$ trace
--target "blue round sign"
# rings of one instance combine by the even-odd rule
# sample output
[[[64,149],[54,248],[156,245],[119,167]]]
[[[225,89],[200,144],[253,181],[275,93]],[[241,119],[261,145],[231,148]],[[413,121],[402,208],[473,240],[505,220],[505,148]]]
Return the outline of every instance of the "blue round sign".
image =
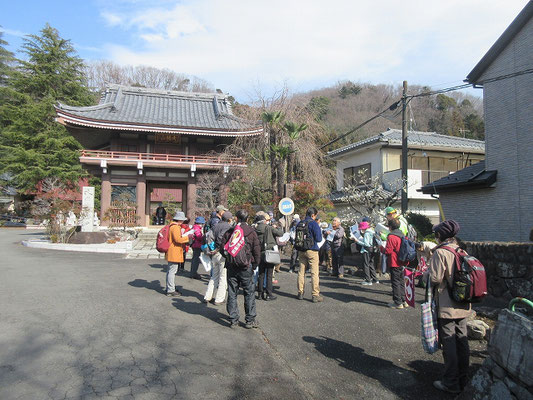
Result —
[[[294,207],[294,202],[289,198],[284,198],[280,200],[278,207],[279,211],[284,215],[290,215],[295,212],[294,211],[295,205]]]

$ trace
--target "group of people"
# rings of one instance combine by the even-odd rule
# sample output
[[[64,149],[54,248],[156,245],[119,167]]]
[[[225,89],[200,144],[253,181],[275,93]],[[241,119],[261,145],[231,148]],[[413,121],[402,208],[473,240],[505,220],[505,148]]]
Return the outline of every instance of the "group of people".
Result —
[[[166,296],[180,296],[173,278],[185,259],[186,246],[191,245],[193,253],[191,264],[191,277],[197,277],[198,265],[202,263],[209,265],[210,277],[203,301],[226,306],[231,328],[237,327],[239,323],[237,296],[241,287],[244,295],[245,328],[257,328],[256,300],[260,299],[268,301],[277,299],[272,286],[274,270],[279,262],[270,252],[277,253],[280,240],[284,235],[283,230],[267,212],[258,212],[250,226],[248,222],[249,215],[246,210],[238,210],[234,215],[225,207],[221,205],[216,208],[208,222],[201,216],[196,218],[193,227],[185,228],[184,224],[187,219],[182,211],[175,214],[169,230],[170,247],[166,255],[168,263],[166,282]],[[454,302],[448,293],[452,277],[454,255],[443,246],[458,248],[456,237],[460,225],[454,221],[445,221],[433,228],[438,244],[427,242],[417,243],[417,249],[429,263],[424,277],[432,286],[437,304],[439,336],[443,351],[445,371],[442,379],[434,382],[435,388],[452,393],[459,393],[466,385],[469,360],[469,352],[465,321],[471,312],[470,304]],[[325,299],[320,295],[319,268],[321,256],[325,259],[331,258],[331,274],[340,278],[344,275],[343,260],[346,236],[339,218],[334,218],[331,225],[320,223],[317,209],[311,206],[302,220],[296,214],[289,230],[289,239],[293,246],[289,270],[294,273],[298,265],[297,300],[303,300],[305,291],[305,274],[308,270],[311,275],[311,299],[313,303],[320,303]],[[388,207],[385,211],[387,229],[373,229],[370,219],[364,218],[357,226],[357,234],[351,231],[350,236],[360,247],[363,262],[364,278],[361,284],[367,286],[379,283],[376,271],[379,259],[383,262],[390,274],[393,301],[389,306],[395,309],[407,308],[403,270],[405,266],[398,258],[402,238],[410,234],[407,222],[394,208]],[[228,244],[242,240],[245,264],[227,253]]]

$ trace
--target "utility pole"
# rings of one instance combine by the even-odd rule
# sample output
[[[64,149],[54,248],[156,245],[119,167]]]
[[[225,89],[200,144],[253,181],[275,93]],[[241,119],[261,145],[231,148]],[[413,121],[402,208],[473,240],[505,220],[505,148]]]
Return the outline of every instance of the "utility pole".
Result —
[[[408,209],[407,187],[408,181],[407,173],[408,165],[408,154],[407,131],[407,81],[403,81],[402,111],[402,151],[401,166],[402,186],[403,184],[401,195],[401,210],[404,216]]]

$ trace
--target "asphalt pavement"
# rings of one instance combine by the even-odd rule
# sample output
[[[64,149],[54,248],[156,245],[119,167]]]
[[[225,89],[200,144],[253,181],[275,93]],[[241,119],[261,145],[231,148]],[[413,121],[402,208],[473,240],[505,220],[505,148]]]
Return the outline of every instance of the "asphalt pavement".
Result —
[[[428,355],[424,353],[420,341],[420,307],[398,310],[386,307],[392,298],[389,282],[372,286],[361,286],[359,277],[336,278],[321,276],[321,292],[325,299],[324,303],[312,303],[309,277],[304,301],[296,300],[296,274],[279,273],[275,301],[257,301],[259,329],[229,329],[225,307],[201,303],[208,279],[193,280],[184,275],[176,276],[176,283],[184,296],[168,299],[164,294],[165,266],[158,260],[124,259],[122,255],[60,252],[22,247],[21,240],[39,236],[38,232],[14,229],[0,229],[1,264],[0,271],[0,399],[77,399],[81,398],[166,399],[444,399],[451,398],[432,388],[432,381],[439,378],[442,367],[442,354]],[[481,364],[486,345],[471,341],[473,370]],[[242,322],[244,318],[242,296],[239,297]],[[422,291],[417,289],[417,304],[422,300]]]

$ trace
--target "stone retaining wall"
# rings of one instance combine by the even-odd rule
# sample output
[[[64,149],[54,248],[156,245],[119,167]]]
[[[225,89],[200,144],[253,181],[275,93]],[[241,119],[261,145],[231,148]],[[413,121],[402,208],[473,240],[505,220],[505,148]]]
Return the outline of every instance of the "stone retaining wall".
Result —
[[[533,300],[533,243],[515,243],[493,242],[464,242],[468,253],[477,258],[483,263],[486,269],[488,289],[490,294],[496,297],[504,297],[508,298],[519,297],[523,297]]]
[[[456,399],[461,400],[483,400],[487,399],[502,400],[533,400],[533,322],[521,314],[504,309],[500,312],[496,326],[491,336],[488,348],[489,357],[486,358],[481,367],[476,373],[461,395]]]

